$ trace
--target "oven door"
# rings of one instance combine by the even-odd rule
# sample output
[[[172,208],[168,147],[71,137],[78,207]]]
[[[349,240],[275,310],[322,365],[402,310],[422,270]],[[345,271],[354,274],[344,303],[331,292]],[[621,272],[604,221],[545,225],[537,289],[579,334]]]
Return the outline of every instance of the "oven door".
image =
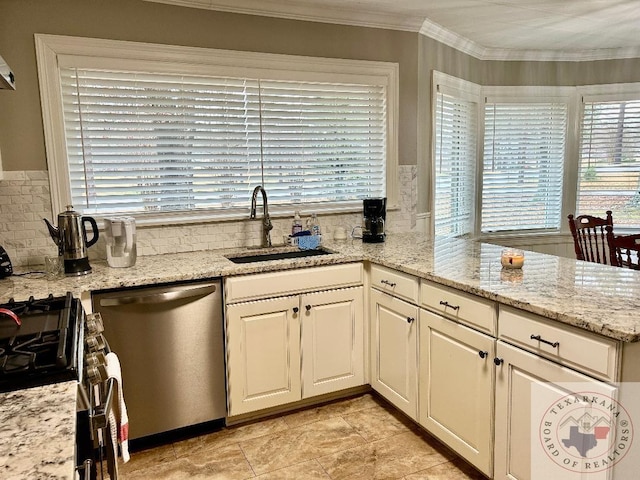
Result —
[[[111,440],[109,426],[109,416],[111,412],[116,384],[114,378],[105,378],[99,383],[79,384],[79,407],[76,413],[77,419],[76,442],[76,467],[82,480],[117,480],[118,476],[116,463],[117,445],[111,445]]]

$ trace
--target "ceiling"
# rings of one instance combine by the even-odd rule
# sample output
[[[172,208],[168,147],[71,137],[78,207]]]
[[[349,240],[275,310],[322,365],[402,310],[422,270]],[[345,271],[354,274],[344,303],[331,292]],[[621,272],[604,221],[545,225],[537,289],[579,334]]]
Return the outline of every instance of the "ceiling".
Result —
[[[240,13],[332,23],[377,27],[419,32],[483,60],[591,60],[615,58],[640,58],[640,0],[145,0],[154,2]]]

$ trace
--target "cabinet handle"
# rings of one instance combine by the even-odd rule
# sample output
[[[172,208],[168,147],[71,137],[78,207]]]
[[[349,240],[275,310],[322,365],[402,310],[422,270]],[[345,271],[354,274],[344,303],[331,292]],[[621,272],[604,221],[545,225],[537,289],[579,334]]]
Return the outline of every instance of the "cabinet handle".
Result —
[[[293,307],[293,313],[298,313],[299,309],[298,307]]]
[[[496,366],[499,366],[505,361],[501,358],[495,357],[493,361]]]
[[[411,317],[407,317],[407,322],[410,324],[414,322],[415,320],[415,318]]]
[[[533,335],[533,333],[530,337],[530,339],[539,341],[540,342],[547,344],[553,347],[553,348],[557,348],[559,346],[559,342],[551,342],[540,337],[542,336],[538,335]]]
[[[488,352],[486,351],[479,351],[478,353],[480,357],[481,358],[483,359],[487,357],[488,356]]]
[[[440,301],[439,304],[442,305],[446,308],[448,308],[447,307],[457,311],[458,309],[459,311],[460,306],[452,305],[450,304],[446,301]]]
[[[396,286],[396,284],[395,282],[391,282],[385,279],[381,280],[381,283],[387,285],[392,288]]]
[[[307,312],[311,310],[312,306],[310,305],[306,305],[305,308]]]

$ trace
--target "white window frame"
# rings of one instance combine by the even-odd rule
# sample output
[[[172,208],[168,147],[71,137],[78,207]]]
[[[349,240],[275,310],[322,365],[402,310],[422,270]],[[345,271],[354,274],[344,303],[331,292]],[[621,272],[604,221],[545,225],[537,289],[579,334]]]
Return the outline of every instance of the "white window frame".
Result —
[[[249,73],[264,72],[272,80],[308,80],[383,85],[387,91],[386,194],[389,209],[398,208],[398,140],[399,68],[398,63],[339,59],[247,52],[110,40],[39,34],[35,34],[35,40],[47,159],[50,181],[53,212],[64,210],[71,200],[67,162],[61,90],[58,65],[72,65],[90,68],[139,68],[143,65],[159,72],[236,76],[243,76]],[[173,224],[246,218],[251,199],[247,199],[247,208],[223,212],[192,212],[145,214],[139,223],[146,225]],[[361,201],[337,206],[326,205],[315,207],[310,204],[304,206],[319,213],[333,213],[361,211]],[[293,213],[293,207],[273,207],[272,216],[287,216]]]
[[[433,207],[433,211],[430,217],[430,229],[431,235],[435,235],[435,226],[436,184],[437,166],[435,160],[437,156],[436,147],[436,140],[437,130],[435,109],[437,104],[437,96],[440,91],[462,99],[477,103],[477,128],[476,137],[478,140],[478,144],[476,148],[476,180],[478,173],[478,169],[481,164],[481,158],[480,141],[482,133],[482,126],[481,122],[483,118],[479,115],[481,110],[480,107],[482,103],[482,90],[480,85],[434,70],[432,77],[432,86],[431,90],[433,111],[431,124],[432,128],[431,136],[432,140],[431,146],[432,150],[431,174],[430,179],[431,204]],[[472,221],[474,226],[473,233],[475,236],[475,229],[477,213],[477,208],[472,214]],[[475,201],[477,205],[478,192],[476,183],[475,190]]]

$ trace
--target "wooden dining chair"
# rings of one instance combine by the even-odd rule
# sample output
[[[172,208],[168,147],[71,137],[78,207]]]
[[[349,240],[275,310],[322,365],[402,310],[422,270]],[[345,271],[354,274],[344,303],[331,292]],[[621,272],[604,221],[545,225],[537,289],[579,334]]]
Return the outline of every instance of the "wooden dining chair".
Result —
[[[614,266],[633,269],[640,270],[640,234],[620,235],[613,235],[613,226],[606,226],[606,234],[610,256],[610,264]]]
[[[568,215],[569,225],[573,238],[576,257],[579,260],[583,260],[596,263],[610,264],[610,257],[608,250],[605,226],[613,226],[612,211],[606,211],[606,218],[602,218],[588,215],[581,215],[574,218],[573,214]]]

